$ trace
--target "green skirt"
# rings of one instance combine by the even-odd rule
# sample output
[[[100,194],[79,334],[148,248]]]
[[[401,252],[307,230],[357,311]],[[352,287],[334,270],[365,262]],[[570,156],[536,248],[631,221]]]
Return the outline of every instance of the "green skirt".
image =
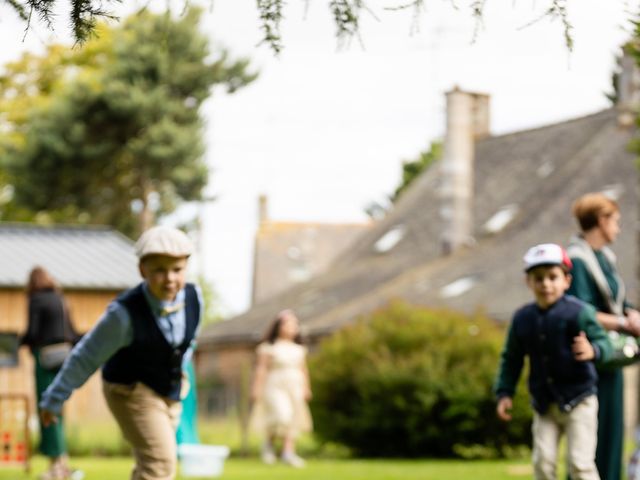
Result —
[[[40,438],[39,451],[44,455],[48,457],[58,457],[66,453],[63,422],[62,416],[58,416],[58,422],[45,428],[40,421]],[[48,370],[43,368],[40,363],[38,350],[34,351],[35,367],[35,378],[38,407],[38,414],[40,410],[39,405],[43,393],[53,381],[59,369],[53,370]]]

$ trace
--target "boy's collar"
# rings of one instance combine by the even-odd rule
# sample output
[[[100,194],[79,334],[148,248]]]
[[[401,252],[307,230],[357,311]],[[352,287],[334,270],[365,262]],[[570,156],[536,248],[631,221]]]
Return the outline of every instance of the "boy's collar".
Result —
[[[142,285],[143,292],[148,303],[154,313],[160,316],[164,316],[178,311],[185,307],[185,292],[184,288],[179,291],[173,301],[167,301],[156,298],[149,290],[147,282],[145,280]]]
[[[546,312],[550,310],[560,303],[566,296],[568,294],[564,293],[557,301],[550,305],[545,308],[541,307],[537,302],[534,302],[535,305],[537,309],[543,312]]]

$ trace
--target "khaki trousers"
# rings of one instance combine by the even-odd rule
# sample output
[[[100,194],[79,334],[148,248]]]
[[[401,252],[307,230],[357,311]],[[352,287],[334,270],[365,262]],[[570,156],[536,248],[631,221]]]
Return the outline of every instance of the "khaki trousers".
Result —
[[[558,446],[562,433],[566,433],[567,439],[567,455],[568,471],[572,480],[600,480],[595,461],[595,454],[597,442],[597,419],[598,403],[596,395],[592,395],[586,398],[569,412],[562,412],[555,403],[550,407],[548,412],[542,415],[535,412],[532,426],[533,440],[533,454],[534,476],[536,480],[557,480],[556,471]]]
[[[109,408],[116,420],[126,440],[132,445],[135,463],[130,480],[173,480],[176,474],[177,460],[177,452],[175,432],[179,421],[181,410],[181,403],[161,396],[145,385],[139,382],[132,386],[111,383],[103,381],[103,392]]]

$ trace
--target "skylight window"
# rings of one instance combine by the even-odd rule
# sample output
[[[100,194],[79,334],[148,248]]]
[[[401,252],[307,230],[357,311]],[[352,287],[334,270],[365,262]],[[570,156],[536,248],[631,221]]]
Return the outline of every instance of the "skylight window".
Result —
[[[541,178],[545,178],[549,176],[555,169],[555,167],[553,163],[549,161],[547,161],[542,164],[541,164],[537,170],[537,175]]]
[[[305,282],[311,278],[311,273],[307,267],[303,266],[296,266],[288,270],[288,275],[290,280],[296,283],[301,282]]]
[[[440,289],[440,296],[443,298],[450,298],[459,296],[469,291],[476,283],[476,279],[471,276],[463,277],[448,284]]]
[[[397,225],[389,230],[382,236],[378,239],[374,245],[374,250],[379,253],[385,253],[389,251],[395,247],[405,235],[406,229],[404,225]]]
[[[624,186],[620,184],[612,184],[606,186],[602,189],[602,193],[609,198],[616,201],[621,197],[624,191]]]
[[[290,246],[287,250],[287,254],[288,258],[292,260],[296,260],[300,258],[302,253],[300,248],[296,246]]]
[[[519,208],[517,204],[511,204],[502,208],[497,212],[485,223],[484,228],[488,233],[494,234],[499,232],[503,230],[513,219],[518,212]]]

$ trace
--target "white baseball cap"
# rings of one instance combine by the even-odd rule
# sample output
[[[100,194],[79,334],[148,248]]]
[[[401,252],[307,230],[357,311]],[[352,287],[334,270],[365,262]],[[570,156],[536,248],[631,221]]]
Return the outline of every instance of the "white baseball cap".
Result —
[[[164,226],[155,226],[145,231],[140,237],[135,245],[135,254],[141,259],[146,256],[151,255],[165,255],[173,257],[189,257],[193,252],[193,244],[187,235],[183,232],[175,228]]]
[[[529,249],[526,253],[523,258],[525,265],[525,271],[528,271],[533,268],[542,265],[555,265],[563,267],[568,271],[572,269],[572,263],[565,250],[559,245],[551,243],[537,245]]]

